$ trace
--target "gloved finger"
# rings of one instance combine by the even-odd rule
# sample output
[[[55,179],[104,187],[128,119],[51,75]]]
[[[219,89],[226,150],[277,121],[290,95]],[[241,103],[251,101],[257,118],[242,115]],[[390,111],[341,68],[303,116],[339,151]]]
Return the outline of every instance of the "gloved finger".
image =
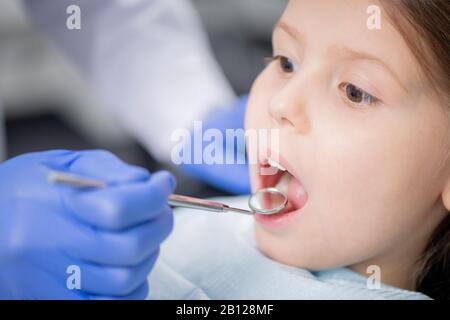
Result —
[[[2,164],[2,169],[6,172],[13,169],[14,175],[14,181],[10,181],[9,185],[17,182],[20,186],[29,185],[35,188],[39,185],[47,184],[47,178],[46,176],[50,170],[66,170],[73,161],[78,158],[79,154],[76,152],[65,150],[52,150],[54,151],[37,152],[24,154],[8,160]],[[21,167],[21,171],[17,169]]]
[[[33,160],[37,161],[54,169],[64,170],[66,168],[81,155],[78,151],[65,150],[59,149],[61,150],[54,150],[38,152],[29,153],[23,156],[29,160]]]
[[[143,300],[148,296],[149,290],[148,282],[146,280],[145,283],[144,283],[134,291],[128,295],[124,296],[96,296],[94,295],[88,296],[89,299],[94,300]]]
[[[249,175],[249,169],[248,165],[244,164],[234,164],[230,165],[225,164],[217,166],[221,166],[224,168],[213,170],[209,170],[212,168],[207,168],[205,173],[205,177],[208,176],[208,182],[215,187],[220,188],[234,194],[249,194],[251,190]]]
[[[68,171],[72,173],[81,175],[90,178],[102,180],[109,184],[117,184],[127,182],[146,181],[150,176],[148,171],[139,167],[130,165],[124,162],[108,151],[100,150],[89,150],[87,151],[80,151],[77,159],[70,164]]]
[[[31,272],[25,272],[19,277],[14,277],[14,283],[9,288],[14,288],[14,292],[11,292],[12,299],[29,299],[33,300],[40,299],[50,299],[52,300],[57,299],[72,300],[85,299],[86,297],[80,290],[69,290],[66,285],[66,281],[57,277],[45,270],[37,270],[35,269]],[[28,268],[23,271],[32,271]]]
[[[150,256],[160,245],[170,233],[173,227],[173,214],[170,208],[166,207],[159,216],[150,221],[120,232],[112,232],[96,229],[74,222],[79,224],[76,231],[70,232],[71,236],[64,240],[66,251],[70,256],[93,263],[104,264],[114,266],[134,266],[140,263]]]
[[[65,164],[70,163],[71,160],[75,159],[79,155],[77,151],[66,150],[62,149],[56,149],[58,150],[40,151],[36,152],[32,152],[20,155],[8,160],[9,161],[21,159],[25,159],[29,161],[33,160],[42,163],[51,163],[57,165],[63,166]]]
[[[98,229],[74,219],[63,211],[56,211],[50,206],[47,213],[45,208],[38,214],[34,214],[36,203],[32,201],[23,201],[15,203],[17,207],[14,212],[25,212],[31,214],[16,214],[15,225],[21,225],[21,228],[4,228],[4,239],[11,239],[4,245],[11,247],[15,255],[21,255],[30,258],[30,253],[36,252],[45,261],[46,251],[50,254],[52,250],[58,250],[80,260],[84,260],[94,263],[118,266],[134,266],[145,260],[151,253],[155,251],[170,233],[173,227],[173,214],[171,208],[166,206],[156,218],[149,221],[118,232],[114,232]]]
[[[130,267],[113,267],[87,263],[81,264],[80,268],[81,280],[81,290],[89,295],[116,296],[127,296],[134,292],[140,286],[147,281],[147,277],[155,263],[159,254],[159,249],[158,249],[141,263],[136,266]]]
[[[144,182],[129,184],[124,184],[102,189],[77,192],[66,192],[63,197],[65,205],[73,215],[82,220],[99,228],[111,230],[121,230],[156,218],[167,206],[167,202],[168,196],[172,193],[175,188],[175,179],[169,172],[161,171],[152,175],[150,179]]]
[[[50,252],[51,260],[45,258],[40,254],[28,259],[27,263],[33,265],[35,269],[42,273],[47,281],[52,280],[54,284],[60,287],[66,288],[67,292],[58,291],[68,297],[74,290],[87,295],[123,296],[128,295],[145,282],[159,255],[159,247],[143,261],[135,266],[121,267],[110,266],[108,265],[95,264],[72,257],[70,255],[60,252]],[[24,277],[28,281],[35,283],[26,274]],[[75,283],[79,286],[76,288],[72,287]]]
[[[192,177],[205,182],[217,188],[228,192],[232,194],[248,194],[251,192],[251,188],[248,170],[249,170],[248,164],[225,164],[207,165],[183,164],[179,166],[183,172]]]

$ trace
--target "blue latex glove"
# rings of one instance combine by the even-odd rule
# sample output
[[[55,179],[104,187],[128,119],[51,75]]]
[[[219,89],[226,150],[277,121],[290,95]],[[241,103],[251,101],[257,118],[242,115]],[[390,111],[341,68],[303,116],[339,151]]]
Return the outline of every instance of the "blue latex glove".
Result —
[[[247,159],[244,164],[232,164],[204,164],[194,164],[192,159],[191,164],[182,164],[178,166],[182,171],[189,175],[207,183],[215,187],[233,194],[246,194],[250,193],[250,183]],[[203,131],[212,128],[220,130],[224,136],[223,151],[224,155],[229,152],[233,153],[236,159],[238,150],[237,147],[237,141],[235,141],[234,148],[228,147],[225,142],[225,136],[226,129],[244,129],[244,119],[245,111],[248,100],[248,96],[241,96],[231,108],[218,111],[216,110],[203,121]],[[194,134],[191,134],[191,155],[194,151]],[[203,148],[209,143],[203,143]]]
[[[12,159],[0,165],[0,299],[101,299],[106,298],[141,299],[146,297],[148,290],[146,279],[158,256],[160,243],[167,237],[173,227],[173,217],[166,198],[174,191],[175,181],[169,172],[160,172],[150,175],[146,170],[125,164],[110,153],[103,151],[50,151],[24,155]],[[47,183],[47,175],[51,169],[60,170],[107,181],[108,187],[100,189],[77,189],[73,187]],[[82,288],[77,289],[78,282]]]

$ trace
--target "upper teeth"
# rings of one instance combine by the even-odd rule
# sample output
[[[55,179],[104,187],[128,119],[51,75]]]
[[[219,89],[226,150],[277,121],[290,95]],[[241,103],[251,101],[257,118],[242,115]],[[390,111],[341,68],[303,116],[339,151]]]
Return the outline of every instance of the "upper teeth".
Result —
[[[279,164],[279,163],[272,159],[268,158],[267,161],[270,166],[275,167],[282,171],[286,171],[286,168],[285,168]]]

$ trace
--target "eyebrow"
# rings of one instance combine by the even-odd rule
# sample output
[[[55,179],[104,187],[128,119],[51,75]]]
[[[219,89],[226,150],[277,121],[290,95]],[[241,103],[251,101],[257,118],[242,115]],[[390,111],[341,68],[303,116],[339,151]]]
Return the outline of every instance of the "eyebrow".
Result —
[[[355,60],[369,60],[374,62],[380,65],[389,72],[404,90],[408,91],[406,87],[395,72],[387,64],[377,57],[368,53],[361,52],[350,49],[346,47],[338,46],[334,45],[328,50],[341,55],[347,56]],[[278,29],[282,30],[301,43],[304,43],[304,37],[302,33],[298,29],[294,27],[282,20],[279,20],[275,26],[274,31]]]
[[[274,31],[278,29],[280,29],[282,30],[301,43],[304,43],[304,37],[302,33],[297,29],[293,27],[289,24],[282,20],[279,20],[275,26],[274,29]]]
[[[400,78],[394,71],[391,67],[377,57],[368,53],[353,50],[346,47],[338,46],[333,46],[328,50],[334,54],[338,54],[349,57],[350,59],[357,60],[369,60],[376,63],[380,65],[390,73],[390,74],[399,84],[405,91],[408,91],[406,87],[402,82]]]

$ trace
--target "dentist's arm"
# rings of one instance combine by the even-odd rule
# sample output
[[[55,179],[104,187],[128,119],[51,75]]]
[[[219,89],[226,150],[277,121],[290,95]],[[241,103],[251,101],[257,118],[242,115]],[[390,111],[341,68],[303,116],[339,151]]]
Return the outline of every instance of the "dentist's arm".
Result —
[[[149,1],[135,0],[131,1],[121,0],[23,0],[32,19],[81,69],[90,81],[106,106],[111,108],[129,131],[159,160],[169,161],[172,147],[171,136],[174,130],[183,128],[190,129],[193,125],[194,120],[200,120],[217,110],[222,110],[233,103],[235,96],[210,50],[207,38],[197,15],[189,0],[159,0]],[[66,12],[67,6],[76,4],[81,8],[81,30],[69,30],[66,26],[66,21],[69,16]]]

